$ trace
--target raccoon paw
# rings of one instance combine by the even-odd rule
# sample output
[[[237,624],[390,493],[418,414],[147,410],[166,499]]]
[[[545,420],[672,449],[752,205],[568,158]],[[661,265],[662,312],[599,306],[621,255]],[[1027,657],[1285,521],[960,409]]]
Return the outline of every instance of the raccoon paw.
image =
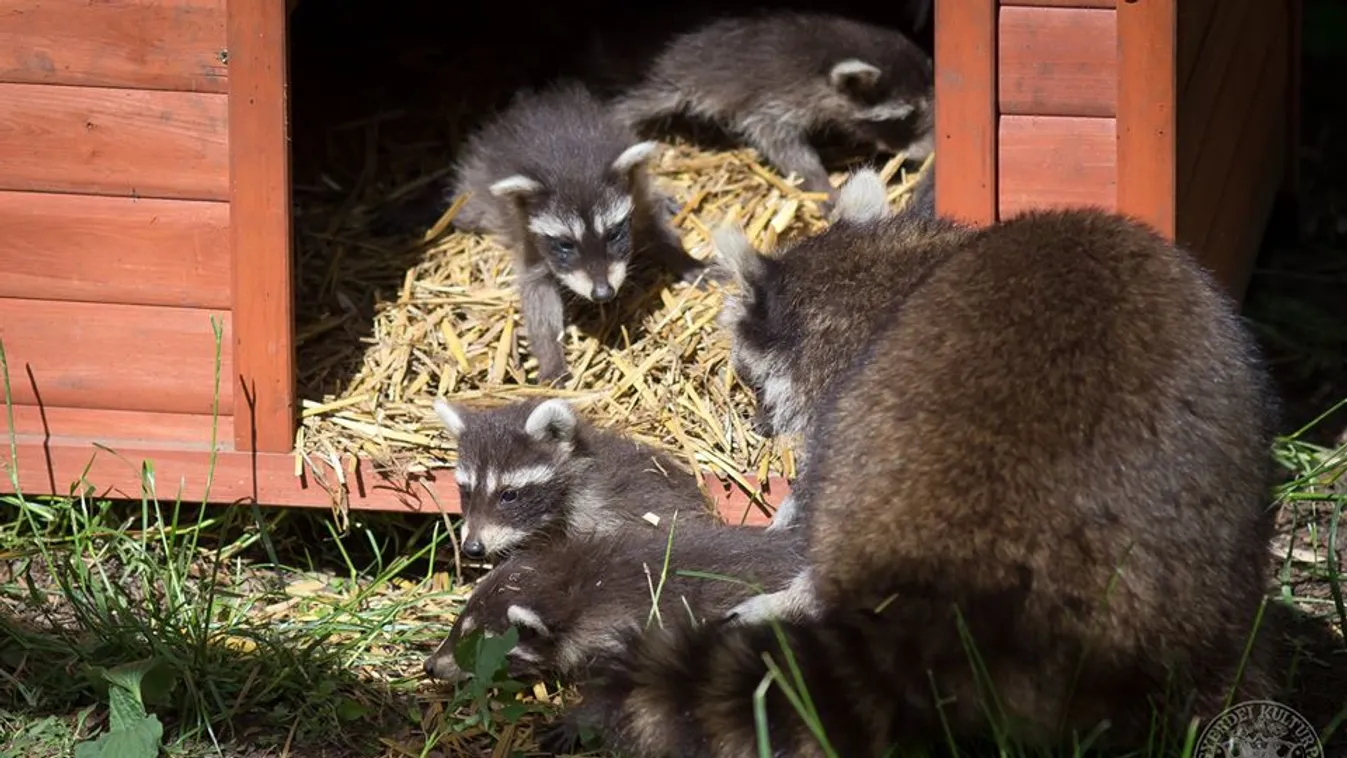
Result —
[[[766,622],[781,616],[781,601],[777,596],[781,593],[769,593],[756,596],[742,602],[731,609],[725,615],[725,619],[728,623],[749,625]]]
[[[564,715],[559,721],[542,728],[538,733],[537,740],[538,747],[547,755],[570,755],[585,750],[587,745],[594,745],[599,741],[596,731],[579,711],[583,712],[584,706],[582,705],[577,709]]]

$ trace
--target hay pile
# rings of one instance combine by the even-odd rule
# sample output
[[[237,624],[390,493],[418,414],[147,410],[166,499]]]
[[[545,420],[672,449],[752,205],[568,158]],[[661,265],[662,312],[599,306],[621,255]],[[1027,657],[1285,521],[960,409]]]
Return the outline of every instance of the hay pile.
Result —
[[[322,213],[342,215],[348,228],[300,235],[301,287],[333,289],[342,307],[333,313],[304,313],[299,326],[302,418],[295,445],[300,454],[348,470],[353,456],[361,456],[395,481],[454,464],[454,448],[429,407],[436,394],[468,405],[490,404],[542,394],[572,397],[589,418],[671,451],[693,467],[710,470],[737,483],[755,498],[759,493],[744,476],[795,475],[788,445],[763,439],[748,429],[754,398],[735,378],[728,360],[729,338],[714,322],[726,292],[716,283],[701,289],[682,283],[646,288],[641,302],[572,311],[570,319],[603,324],[609,346],[569,324],[564,345],[572,378],[560,389],[541,387],[532,380],[537,366],[524,340],[509,251],[489,237],[458,232],[449,227],[451,207],[422,241],[403,239],[395,245],[349,220],[378,214],[350,199]],[[709,229],[733,214],[761,250],[826,227],[813,196],[802,192],[760,161],[753,149],[713,152],[678,143],[668,144],[651,166],[655,181],[684,204],[674,221],[686,248],[698,259],[709,256]],[[895,208],[906,202],[918,173],[901,171],[897,157],[882,168]],[[359,329],[361,305],[341,296],[344,278],[373,286],[371,329]],[[344,330],[352,339],[332,338]]]

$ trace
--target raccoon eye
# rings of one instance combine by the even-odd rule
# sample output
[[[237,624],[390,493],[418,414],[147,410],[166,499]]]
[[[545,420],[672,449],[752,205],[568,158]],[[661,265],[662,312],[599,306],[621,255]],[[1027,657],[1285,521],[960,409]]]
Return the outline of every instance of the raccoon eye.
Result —
[[[552,238],[551,243],[551,247],[558,258],[566,259],[573,255],[576,251],[576,244],[570,240]]]
[[[630,224],[628,219],[624,219],[622,222],[607,231],[604,238],[610,243],[619,241],[626,237],[628,233]]]
[[[513,489],[507,489],[501,492],[500,498],[501,502],[508,503],[516,501],[518,497],[517,491]]]

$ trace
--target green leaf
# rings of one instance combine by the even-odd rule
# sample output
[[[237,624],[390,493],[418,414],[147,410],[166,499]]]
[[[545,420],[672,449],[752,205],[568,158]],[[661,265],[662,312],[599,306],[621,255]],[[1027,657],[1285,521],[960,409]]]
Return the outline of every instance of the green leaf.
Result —
[[[113,732],[119,732],[133,728],[136,724],[146,718],[146,713],[142,704],[136,695],[118,686],[110,687],[108,695],[110,712],[109,729]]]
[[[338,699],[336,706],[336,713],[339,719],[343,721],[352,721],[360,718],[368,713],[368,708],[361,703],[351,698],[343,697]]]
[[[514,646],[518,639],[518,631],[512,626],[506,630],[505,634],[499,636],[483,637],[478,648],[474,671],[475,677],[484,682],[490,682],[494,681],[496,674],[506,667],[508,653]]]
[[[95,741],[87,741],[76,746],[73,758],[156,758],[159,753],[164,728],[155,715],[146,716],[122,729],[114,729],[101,735]]]

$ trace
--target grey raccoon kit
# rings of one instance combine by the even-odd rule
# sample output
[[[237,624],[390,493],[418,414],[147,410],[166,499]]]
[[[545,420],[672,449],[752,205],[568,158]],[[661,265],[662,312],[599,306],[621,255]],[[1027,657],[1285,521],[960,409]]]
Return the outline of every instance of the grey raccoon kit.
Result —
[[[799,174],[804,190],[836,196],[822,161],[810,140],[822,136],[841,137],[860,146],[894,152],[906,149],[910,158],[922,161],[932,150],[933,67],[929,56],[900,32],[831,14],[780,12],[718,19],[672,40],[654,61],[643,81],[615,99],[613,108],[623,122],[634,128],[681,114],[715,123],[754,146],[782,172]]]
[[[929,208],[908,206],[901,215],[902,222],[892,221],[883,182],[878,173],[868,169],[856,172],[839,190],[836,222],[826,229],[770,256],[761,255],[737,229],[717,229],[713,237],[720,266],[733,273],[740,292],[727,298],[718,321],[731,335],[731,361],[738,378],[755,394],[754,429],[765,436],[801,436],[816,423],[816,412],[895,306],[915,288],[950,246],[960,244],[971,232],[935,218]],[[770,528],[777,529],[794,524],[796,497],[793,493],[779,508]],[[808,466],[808,445],[796,449],[801,481]]]
[[[471,411],[437,398],[432,407],[448,432],[457,439],[458,459],[455,469],[463,513],[461,546],[464,555],[473,560],[497,558],[537,538],[611,531],[628,524],[664,533],[676,510],[680,521],[719,521],[695,476],[668,455],[617,433],[595,427],[579,415],[568,402],[560,398],[521,401],[486,410]],[[658,523],[652,526],[645,514],[653,514]]]
[[[650,187],[645,165],[658,147],[655,142],[640,142],[633,132],[616,123],[600,101],[581,85],[565,81],[542,91],[522,91],[507,108],[473,134],[464,146],[449,194],[471,193],[455,217],[453,225],[462,230],[500,235],[515,252],[515,272],[530,349],[539,362],[539,380],[552,381],[565,376],[566,366],[560,342],[565,324],[563,288],[592,303],[614,300],[635,263],[643,259],[657,263],[689,281],[703,272],[702,264],[686,252],[668,222],[670,200]]]
[[[938,244],[938,254],[911,259],[923,271],[823,405],[814,428],[800,506],[807,514],[808,567],[775,602],[755,603],[727,625],[633,635],[630,654],[594,673],[575,718],[593,718],[617,753],[634,756],[738,756],[755,754],[754,691],[768,671],[763,654],[785,666],[769,617],[777,618],[835,754],[863,756],[990,736],[994,727],[1027,751],[1062,746],[1108,722],[1096,745],[1141,749],[1156,726],[1181,739],[1188,716],[1212,718],[1229,692],[1235,701],[1277,696],[1266,660],[1269,631],[1259,632],[1248,661],[1242,659],[1263,600],[1273,517],[1269,509],[1276,403],[1255,345],[1227,297],[1192,257],[1143,226],[1095,209],[1033,212]],[[765,702],[773,755],[821,755],[814,736],[775,686]],[[854,245],[890,248],[889,256],[922,249],[904,219],[890,218],[875,225]],[[841,258],[849,250],[840,244],[816,252]]]
[[[694,614],[699,622],[717,617],[753,592],[752,586],[779,590],[803,565],[803,540],[783,540],[751,527],[708,527],[679,517],[670,548],[668,535],[633,529],[537,543],[512,555],[478,582],[443,643],[423,663],[428,677],[454,682],[464,677],[451,652],[463,636],[479,628],[492,635],[502,635],[510,625],[516,627],[521,637],[509,654],[511,674],[517,678],[575,677],[597,657],[618,653],[623,632],[642,629],[652,617],[652,585],[659,587],[658,619]],[[689,570],[728,577],[737,581],[679,575]],[[669,556],[668,571],[664,572],[666,550]]]

